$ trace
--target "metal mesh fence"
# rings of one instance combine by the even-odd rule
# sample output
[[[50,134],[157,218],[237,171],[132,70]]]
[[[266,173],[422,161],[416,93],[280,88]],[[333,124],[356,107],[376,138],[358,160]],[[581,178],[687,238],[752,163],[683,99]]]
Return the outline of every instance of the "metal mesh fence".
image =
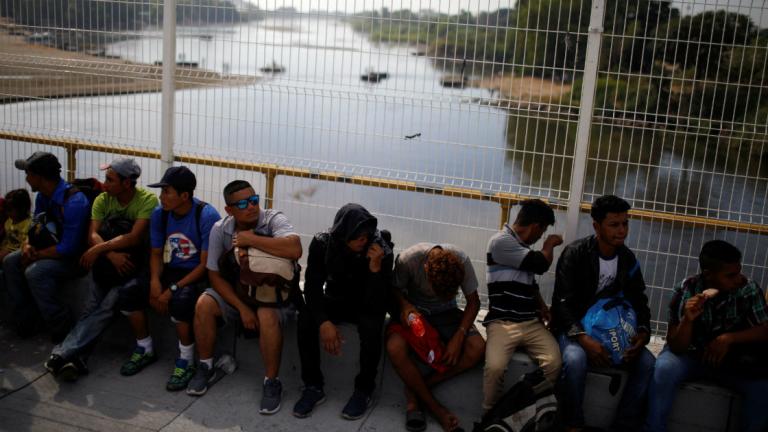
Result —
[[[205,165],[193,165],[200,183],[198,195],[222,209],[221,188],[236,177],[251,180],[273,206],[285,212],[303,235],[305,250],[311,235],[329,226],[336,208],[351,200],[365,205],[391,230],[398,250],[420,241],[453,243],[468,251],[483,281],[487,240],[511,214],[494,197],[506,194],[543,197],[558,207],[555,233],[566,230],[564,209],[576,183],[583,186],[582,204],[604,193],[618,194],[649,214],[633,221],[629,244],[641,258],[658,330],[663,330],[667,296],[674,283],[697,270],[696,256],[703,241],[714,238],[731,240],[744,251],[745,273],[766,283],[766,226],[768,101],[764,96],[768,35],[768,7],[761,1],[542,0],[494,1],[271,1],[179,0],[176,8],[174,113],[164,118],[162,104],[164,4],[156,1],[0,0],[0,130],[106,144],[115,149],[161,150],[163,122],[173,127],[173,154],[209,158]],[[266,164],[308,173],[299,177],[278,174],[273,187],[265,174],[227,168],[213,159]],[[113,154],[78,150],[75,177],[100,176],[96,166],[113,158]],[[41,146],[6,139],[2,152],[5,166]],[[600,34],[596,75],[585,76],[589,34]],[[142,158],[143,185],[159,178],[162,166],[156,159]],[[0,178],[0,190],[23,186],[23,173],[6,168]],[[718,227],[686,216],[752,224],[753,230]],[[591,233],[588,216],[583,214],[568,240]],[[591,79],[595,87],[594,109],[583,108],[583,92]],[[603,6],[602,26],[592,29],[589,15],[597,3]],[[587,155],[575,154],[579,134],[589,138]],[[586,158],[585,177],[573,179],[576,160]],[[553,274],[541,278],[545,299],[552,293]],[[590,119],[588,131],[576,126],[583,115]],[[654,212],[680,216],[676,223]],[[64,162],[68,153],[55,149]]]

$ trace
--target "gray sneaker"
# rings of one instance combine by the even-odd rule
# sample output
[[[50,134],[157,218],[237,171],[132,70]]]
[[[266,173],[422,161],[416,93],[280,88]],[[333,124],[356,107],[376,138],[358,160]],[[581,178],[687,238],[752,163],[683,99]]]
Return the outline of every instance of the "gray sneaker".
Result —
[[[188,395],[197,396],[201,396],[205,394],[208,388],[208,384],[213,381],[215,374],[215,369],[210,368],[207,364],[200,362],[196,370],[195,374],[192,378],[187,387],[186,392]]]
[[[275,378],[265,380],[263,386],[262,397],[260,407],[260,414],[265,415],[270,415],[276,413],[281,408],[282,385],[279,379]]]

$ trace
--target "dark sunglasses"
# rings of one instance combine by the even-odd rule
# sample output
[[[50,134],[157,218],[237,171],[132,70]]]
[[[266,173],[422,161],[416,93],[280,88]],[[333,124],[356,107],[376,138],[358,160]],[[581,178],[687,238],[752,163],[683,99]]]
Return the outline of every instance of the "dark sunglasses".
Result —
[[[245,210],[250,203],[254,206],[258,206],[260,199],[259,195],[257,194],[251,196],[248,198],[236,201],[236,202],[226,204],[229,206],[235,207],[241,210]]]

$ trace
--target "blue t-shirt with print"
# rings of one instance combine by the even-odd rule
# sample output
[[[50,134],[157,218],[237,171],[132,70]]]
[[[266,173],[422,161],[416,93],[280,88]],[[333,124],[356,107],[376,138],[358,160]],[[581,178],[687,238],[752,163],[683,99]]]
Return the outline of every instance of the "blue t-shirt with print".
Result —
[[[193,198],[193,208],[179,220],[172,212],[168,216],[166,232],[162,232],[163,223],[162,219],[163,215],[162,207],[158,206],[152,213],[150,221],[150,242],[153,249],[163,249],[163,263],[173,268],[192,269],[200,264],[200,252],[208,249],[210,231],[214,224],[220,219],[220,215],[212,205],[205,205],[200,216],[200,220],[196,222],[196,207],[201,203],[197,198]],[[198,236],[198,222],[200,235]]]

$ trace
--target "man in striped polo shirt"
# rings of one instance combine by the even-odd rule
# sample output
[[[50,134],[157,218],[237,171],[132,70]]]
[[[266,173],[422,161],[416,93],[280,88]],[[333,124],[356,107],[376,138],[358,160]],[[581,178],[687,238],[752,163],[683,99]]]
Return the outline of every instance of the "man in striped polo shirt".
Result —
[[[540,252],[531,250],[530,245],[535,244],[555,221],[553,210],[541,200],[533,199],[522,202],[520,210],[512,226],[505,224],[505,228],[489,240],[487,256],[487,277],[489,301],[489,311],[483,323],[487,328],[486,361],[484,372],[484,393],[483,408],[486,412],[491,409],[502,394],[504,378],[510,358],[518,347],[524,348],[539,364],[548,380],[553,383],[557,380],[561,365],[560,351],[557,342],[546,327],[550,317],[549,309],[542,297],[534,275],[546,273],[553,260],[553,249],[564,241],[560,235],[552,234],[547,237]]]

